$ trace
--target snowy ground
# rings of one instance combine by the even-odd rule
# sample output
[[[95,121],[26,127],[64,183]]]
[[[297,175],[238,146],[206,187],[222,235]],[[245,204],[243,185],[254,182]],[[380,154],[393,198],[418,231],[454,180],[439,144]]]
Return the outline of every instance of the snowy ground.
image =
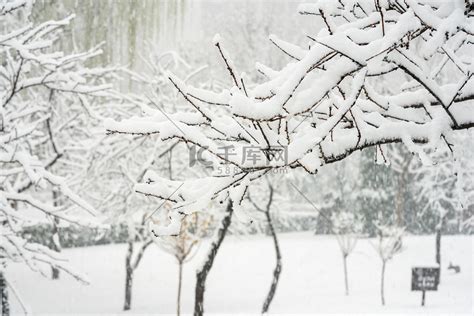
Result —
[[[386,307],[380,305],[379,286],[380,263],[368,239],[360,241],[349,260],[350,296],[344,296],[343,285],[342,262],[336,240],[330,236],[315,236],[308,233],[280,234],[283,257],[283,270],[281,280],[271,308],[271,313],[347,313],[362,312],[379,314],[385,312],[405,314],[414,313],[473,314],[473,278],[472,271],[473,249],[473,238],[468,236],[450,236],[443,239],[443,255],[444,265],[441,285],[438,292],[427,292],[427,307],[420,307],[421,292],[410,292],[411,267],[419,262],[430,262],[434,255],[434,236],[407,237],[404,242],[405,250],[390,262],[387,269],[386,290]],[[8,277],[35,313],[121,313],[123,298],[125,245],[111,245],[67,250],[66,254],[77,268],[87,273],[92,282],[89,286],[82,285],[67,276],[56,282],[48,280],[22,266],[9,266]],[[274,262],[273,244],[267,236],[236,237],[231,235],[224,243],[209,277],[205,305],[206,312],[215,313],[258,313],[269,286]],[[152,245],[136,272],[131,313],[175,313],[177,280],[177,268],[173,258]],[[185,267],[183,302],[184,312],[192,312],[193,302],[194,269],[201,259],[202,251]],[[453,274],[445,269],[449,261],[461,265],[461,274]],[[12,294],[11,298],[14,312],[20,313],[20,308]]]

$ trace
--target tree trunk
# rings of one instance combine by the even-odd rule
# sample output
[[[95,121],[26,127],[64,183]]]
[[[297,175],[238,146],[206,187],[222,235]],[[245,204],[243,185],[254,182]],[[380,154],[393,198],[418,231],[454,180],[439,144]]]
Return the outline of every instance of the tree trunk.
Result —
[[[128,244],[128,249],[125,262],[126,273],[125,284],[125,297],[123,310],[126,311],[126,310],[130,310],[131,306],[132,291],[133,273],[133,269],[131,264],[131,260],[133,252],[133,241],[129,241]]]
[[[52,267],[52,279],[54,280],[59,279],[59,271],[56,267]]]
[[[196,278],[195,298],[194,315],[197,316],[202,316],[204,312],[203,303],[204,305],[204,296],[206,281],[208,274],[212,268],[213,262],[222,243],[225,237],[231,222],[233,211],[233,202],[229,199],[225,214],[221,222],[220,228],[219,228],[214,240],[211,245],[205,262],[203,266],[197,271]]]
[[[179,263],[178,286],[177,303],[177,316],[180,316],[180,309],[181,295],[182,281],[182,277],[183,263],[181,260]]]
[[[381,281],[381,299],[382,305],[385,305],[384,288],[384,283],[385,273],[386,263],[384,260],[382,264]]]
[[[436,253],[435,257],[436,263],[440,265],[441,263],[441,229],[437,229],[436,232]]]
[[[132,260],[134,249],[134,244],[135,238],[131,238],[128,242],[128,248],[126,256],[125,265],[126,274],[125,283],[125,294],[124,305],[123,310],[130,310],[131,306],[132,293],[133,275],[134,272],[138,266],[142,259],[145,251],[149,245],[153,242],[153,240],[149,240],[142,243],[136,255],[134,260]]]
[[[435,258],[436,262],[439,266],[440,270],[439,275],[439,284],[441,280],[441,239],[442,235],[441,228],[438,228],[436,231],[436,243],[435,248],[436,246],[435,253]]]
[[[397,190],[395,202],[395,214],[396,222],[398,227],[403,227],[404,225],[404,218],[403,214],[404,208],[404,199],[405,187],[404,174],[403,174],[399,176],[399,177],[397,185]]]
[[[0,271],[0,295],[2,316],[9,316],[10,314],[10,309],[8,295],[7,283],[5,277],[4,272]]]
[[[61,252],[61,246],[59,236],[59,232],[58,223],[59,221],[57,217],[54,218],[53,228],[52,245],[52,249],[57,252]],[[59,279],[59,275],[60,275],[59,269],[53,266],[52,269],[52,279],[54,280]]]
[[[436,229],[436,233],[435,240],[436,238],[435,247],[435,260],[437,264],[438,264],[440,269],[439,282],[440,284],[441,276],[441,243],[442,231],[444,227],[445,220],[446,216],[440,217],[440,221]]]
[[[59,220],[56,216],[53,219],[53,229],[52,233],[51,247],[54,251],[59,252],[61,252],[61,248],[59,232]],[[59,279],[59,275],[60,273],[58,268],[54,267],[52,267],[52,279],[54,280]],[[54,206],[58,206],[58,199],[59,195],[58,191],[54,190],[53,191],[53,204]]]
[[[349,295],[348,277],[347,266],[347,254],[343,254],[343,262],[344,272],[345,290],[345,294],[346,296]]]
[[[278,241],[276,233],[274,229],[272,221],[269,210],[265,212],[270,232],[272,236],[274,244],[276,257],[276,265],[273,274],[273,278],[271,286],[263,305],[262,314],[267,313],[276,291],[279,280],[279,277],[281,273],[282,268],[281,255]]]
[[[396,199],[395,203],[396,221],[398,227],[402,227],[405,226],[404,210],[405,206],[405,194],[407,190],[407,180],[409,176],[409,168],[411,164],[413,158],[413,154],[406,159],[405,163],[402,167],[401,173],[398,175],[397,188]]]

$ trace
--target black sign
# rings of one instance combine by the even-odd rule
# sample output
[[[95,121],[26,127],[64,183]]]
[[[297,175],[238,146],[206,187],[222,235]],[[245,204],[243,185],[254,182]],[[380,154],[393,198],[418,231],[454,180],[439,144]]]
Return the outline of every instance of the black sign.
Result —
[[[439,267],[412,267],[412,272],[411,291],[437,291],[439,282],[440,271]]]

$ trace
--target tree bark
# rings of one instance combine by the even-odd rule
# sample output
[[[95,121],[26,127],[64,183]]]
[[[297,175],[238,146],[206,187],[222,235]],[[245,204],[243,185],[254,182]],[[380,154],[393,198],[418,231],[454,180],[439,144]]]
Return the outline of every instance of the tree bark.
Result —
[[[441,228],[438,228],[436,231],[436,235],[435,240],[436,238],[435,247],[435,258],[436,262],[439,266],[440,270],[439,275],[439,284],[441,280],[441,236],[442,238]]]
[[[381,281],[381,299],[382,305],[385,305],[384,288],[384,283],[385,273],[386,263],[384,260],[382,264]]]
[[[197,316],[202,316],[204,312],[204,295],[207,276],[211,269],[215,258],[220,247],[225,237],[229,227],[231,223],[233,212],[233,204],[232,200],[229,200],[223,219],[222,219],[220,228],[219,228],[214,240],[211,245],[205,262],[203,266],[197,271],[196,278],[195,298],[194,315]]]
[[[270,232],[273,239],[275,249],[276,259],[276,265],[273,274],[273,278],[271,286],[263,305],[262,314],[267,313],[276,291],[279,280],[279,277],[281,273],[282,268],[281,255],[279,244],[276,233],[273,226],[272,220],[270,215],[269,208],[265,213],[267,220]]]
[[[406,187],[406,184],[404,180],[405,179],[405,175],[403,174],[398,176],[397,190],[395,202],[395,212],[396,222],[398,227],[403,227],[404,225],[404,213],[403,215],[404,207],[404,195]]]
[[[437,229],[436,232],[436,252],[435,257],[436,263],[441,264],[441,229]]]
[[[59,232],[58,223],[59,221],[57,217],[54,218],[53,228],[52,245],[52,249],[56,251],[57,252],[61,252],[61,247],[59,238]],[[54,280],[59,279],[60,273],[59,269],[53,266],[52,269],[52,279]]]
[[[183,262],[181,261],[177,263],[179,264],[178,282],[178,286],[177,303],[177,316],[180,316],[180,308],[181,296],[182,282],[182,278]]]
[[[133,279],[133,268],[131,264],[131,260],[134,246],[133,241],[129,241],[128,244],[128,249],[125,262],[126,275],[125,282],[125,297],[123,310],[126,311],[126,310],[130,310],[131,306],[132,287]]]
[[[446,216],[442,216],[441,218],[440,216],[440,221],[436,229],[436,233],[435,240],[436,238],[435,247],[435,260],[436,262],[439,266],[440,270],[439,279],[439,284],[441,280],[441,247],[442,229],[443,231]]]
[[[55,218],[54,216],[52,225],[53,225],[52,231],[51,246],[52,249],[57,252],[61,252],[61,248],[59,230],[59,220],[56,216]],[[53,280],[59,279],[60,273],[59,269],[58,268],[53,266],[51,271]],[[54,206],[58,206],[58,199],[59,195],[58,191],[54,190],[53,189],[52,195],[53,193],[53,204]]]
[[[59,279],[59,271],[56,267],[52,267],[52,279],[54,280]]]
[[[0,296],[2,316],[9,316],[10,314],[10,308],[8,294],[7,283],[5,277],[4,272],[0,271]]]
[[[349,295],[348,277],[347,266],[347,255],[345,254],[343,254],[343,262],[344,272],[345,290],[345,294],[346,296]]]
[[[134,260],[132,259],[134,250],[134,243],[135,239],[133,238],[128,241],[128,248],[126,256],[125,265],[126,274],[125,283],[125,294],[124,305],[123,310],[130,310],[131,306],[132,292],[133,278],[133,274],[136,269],[141,261],[143,257],[144,253],[147,248],[154,240],[150,240],[143,242],[136,255]]]

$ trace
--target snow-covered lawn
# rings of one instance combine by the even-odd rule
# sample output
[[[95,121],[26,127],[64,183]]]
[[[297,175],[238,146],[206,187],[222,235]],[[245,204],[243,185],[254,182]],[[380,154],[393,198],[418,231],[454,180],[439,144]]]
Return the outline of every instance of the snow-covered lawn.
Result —
[[[443,258],[442,281],[438,292],[428,292],[426,306],[420,308],[421,292],[410,292],[411,266],[432,261],[434,257],[434,236],[408,237],[404,239],[404,251],[388,264],[386,279],[386,306],[382,307],[380,301],[380,262],[369,240],[361,240],[348,260],[350,295],[346,297],[344,293],[342,260],[336,240],[331,236],[315,236],[309,233],[280,234],[283,259],[283,269],[280,284],[269,312],[274,313],[351,313],[355,312],[382,313],[420,313],[473,314],[473,277],[472,272],[473,238],[468,236],[448,236],[443,239]],[[60,281],[52,281],[30,271],[23,266],[9,266],[8,277],[35,313],[121,313],[124,293],[124,275],[125,245],[110,245],[66,250],[66,255],[75,267],[87,273],[91,281],[89,286],[82,285],[69,277],[62,275]],[[206,313],[260,313],[261,305],[269,287],[274,263],[274,249],[270,238],[263,236],[229,237],[225,241],[209,277],[205,303]],[[131,313],[175,313],[175,308],[178,270],[173,257],[152,245],[135,273]],[[192,313],[194,288],[194,270],[201,260],[207,244],[203,244],[197,256],[185,266],[182,311]],[[461,266],[461,274],[454,274],[445,269],[450,261]],[[11,295],[14,313],[21,311],[16,299]]]

